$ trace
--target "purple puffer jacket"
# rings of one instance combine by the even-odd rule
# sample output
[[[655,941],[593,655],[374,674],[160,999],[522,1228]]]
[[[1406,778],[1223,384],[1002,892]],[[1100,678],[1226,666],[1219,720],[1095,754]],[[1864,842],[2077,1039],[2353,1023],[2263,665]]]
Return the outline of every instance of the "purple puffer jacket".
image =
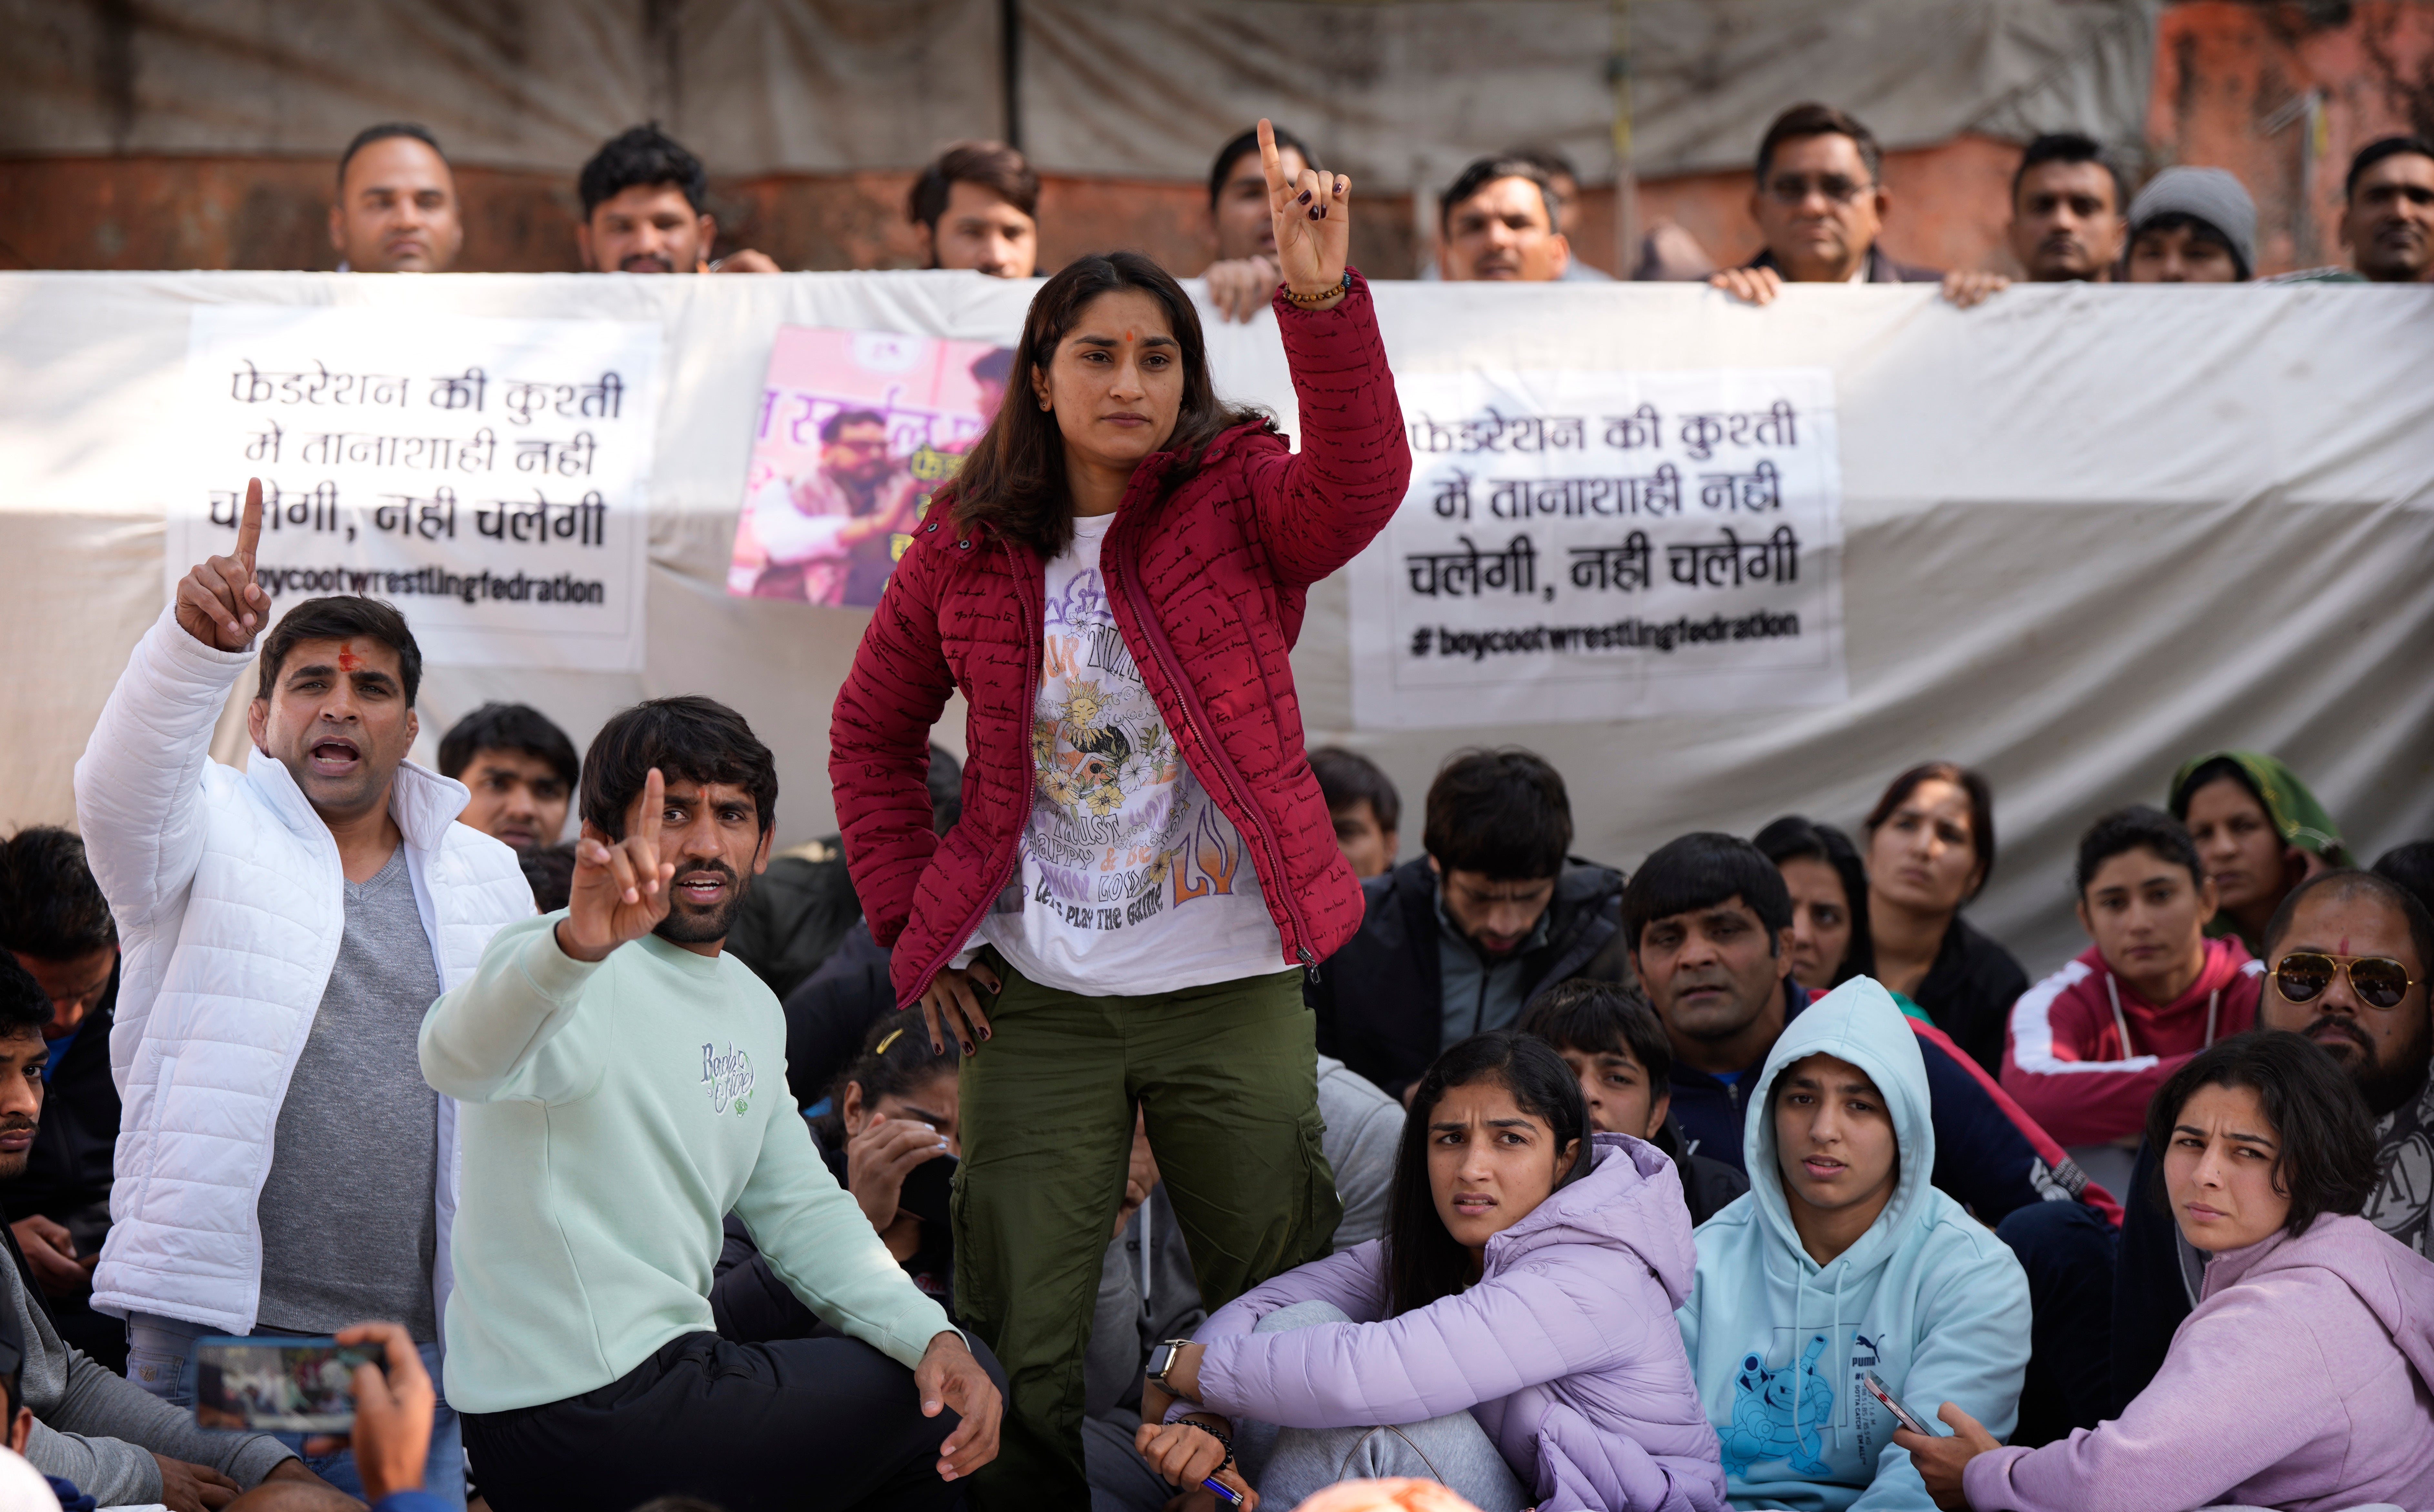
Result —
[[[1196,1335],[1208,1348],[1197,1372],[1203,1403],[1220,1412],[1291,1426],[1321,1428],[1414,1422],[1466,1409],[1482,1423],[1524,1485],[1534,1485],[1542,1512],[1716,1512],[1727,1506],[1719,1447],[1697,1393],[1672,1310],[1687,1298],[1696,1260],[1689,1219],[1673,1164],[1652,1145],[1624,1135],[1593,1135],[1593,1169],[1487,1243],[1483,1280],[1465,1292],[1389,1320],[1382,1241],[1373,1241],[1288,1272],[1221,1308]],[[1251,1331],[1266,1314],[1307,1300],[1328,1301],[1356,1321],[1262,1334]]]

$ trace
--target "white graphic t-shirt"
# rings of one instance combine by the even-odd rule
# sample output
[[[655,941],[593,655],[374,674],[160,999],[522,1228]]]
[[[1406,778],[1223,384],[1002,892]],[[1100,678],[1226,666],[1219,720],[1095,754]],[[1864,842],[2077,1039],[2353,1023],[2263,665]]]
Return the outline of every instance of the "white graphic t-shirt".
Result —
[[[1073,544],[1045,568],[1044,656],[1032,729],[1033,807],[1021,842],[1020,871],[979,929],[1026,978],[1089,996],[1145,994],[1226,981],[1284,969],[1280,938],[1264,904],[1249,846],[1188,768],[1113,620],[1098,562],[1114,515],[1076,518]]]

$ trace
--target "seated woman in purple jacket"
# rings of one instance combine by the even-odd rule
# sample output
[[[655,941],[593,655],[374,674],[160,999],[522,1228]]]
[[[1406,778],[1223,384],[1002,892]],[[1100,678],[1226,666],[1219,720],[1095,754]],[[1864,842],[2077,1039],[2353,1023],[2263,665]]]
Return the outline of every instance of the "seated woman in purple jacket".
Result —
[[[1591,1130],[1577,1082],[1559,1055],[1538,1040],[1500,1030],[1446,1050],[1416,1087],[1399,1148],[1387,1236],[1286,1273],[1220,1309],[1191,1340],[1154,1351],[1138,1448],[1169,1481],[1195,1489],[1211,1474],[1243,1491],[1245,1473],[1279,1510],[1343,1478],[1419,1474],[1444,1483],[1487,1512],[1520,1512],[1529,1505],[1617,1512],[1721,1512],[1725,1505],[1718,1442],[1702,1409],[1671,1310],[1687,1295],[1695,1259],[1688,1213],[1671,1162],[1643,1140]]]
[[[2306,1038],[2284,1030],[2236,1035],[2195,1056],[2168,1081],[2151,1104],[2146,1139],[2164,1153],[2160,1181],[2175,1221],[2193,1247],[2208,1253],[2199,1304],[2177,1330],[2158,1374],[2117,1418],[2035,1450],[2001,1448],[1965,1413],[1947,1403],[1941,1413],[1953,1436],[1896,1433],[1939,1506],[1991,1512],[2175,1512],[2224,1504],[2323,1512],[2372,1504],[2434,1507],[2434,1266],[2357,1215],[2377,1182],[2375,1143],[2367,1109],[2333,1058]],[[2323,956],[2276,967],[2357,972],[2357,994],[2372,1002],[2364,974],[2394,962]],[[2424,1014],[2423,987],[2391,971],[2400,1000]]]

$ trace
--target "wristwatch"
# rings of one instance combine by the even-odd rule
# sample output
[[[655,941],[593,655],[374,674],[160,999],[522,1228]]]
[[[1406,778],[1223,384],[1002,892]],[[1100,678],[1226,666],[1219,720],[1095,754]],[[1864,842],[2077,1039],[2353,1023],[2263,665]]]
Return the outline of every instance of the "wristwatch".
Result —
[[[1191,1344],[1192,1340],[1177,1338],[1159,1341],[1150,1352],[1146,1376],[1163,1390],[1174,1395],[1174,1389],[1166,1378],[1179,1357],[1181,1349]]]

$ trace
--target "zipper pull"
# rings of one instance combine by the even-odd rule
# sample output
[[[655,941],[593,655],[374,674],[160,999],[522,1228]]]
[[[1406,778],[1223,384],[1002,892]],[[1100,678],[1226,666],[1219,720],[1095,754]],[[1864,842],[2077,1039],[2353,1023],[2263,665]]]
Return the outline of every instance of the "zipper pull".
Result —
[[[1317,985],[1320,979],[1319,963],[1306,945],[1296,948],[1296,955],[1304,969],[1308,985]]]

